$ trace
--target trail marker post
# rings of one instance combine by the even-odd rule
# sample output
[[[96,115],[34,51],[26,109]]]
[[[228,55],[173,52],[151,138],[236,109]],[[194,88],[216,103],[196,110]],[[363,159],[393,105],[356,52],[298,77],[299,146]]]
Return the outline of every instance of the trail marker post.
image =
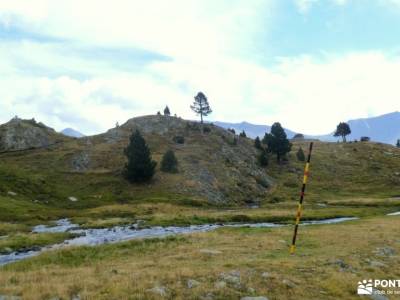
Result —
[[[309,146],[309,149],[308,156],[304,171],[303,182],[297,211],[295,224],[293,237],[292,242],[290,249],[290,254],[294,254],[296,247],[295,245],[297,236],[298,229],[302,212],[303,207],[303,203],[305,192],[307,182],[309,174],[310,165],[311,157],[313,146],[313,142],[311,142]]]

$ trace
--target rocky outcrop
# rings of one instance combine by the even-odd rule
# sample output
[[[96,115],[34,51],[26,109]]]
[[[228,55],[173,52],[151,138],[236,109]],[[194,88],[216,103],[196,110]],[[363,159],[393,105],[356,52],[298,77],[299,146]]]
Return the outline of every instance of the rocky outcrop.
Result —
[[[54,144],[57,140],[59,135],[51,128],[44,125],[43,123],[37,122],[33,119],[29,120],[25,120],[15,117],[8,122],[0,126],[0,152],[9,151],[24,150],[28,149],[48,147],[49,145]]]

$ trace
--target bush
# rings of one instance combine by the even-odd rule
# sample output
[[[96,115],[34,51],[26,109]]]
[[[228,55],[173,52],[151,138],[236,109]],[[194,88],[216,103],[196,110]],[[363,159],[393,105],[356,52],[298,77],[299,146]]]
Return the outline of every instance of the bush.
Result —
[[[265,167],[267,166],[269,161],[267,152],[264,150],[259,154],[257,159],[260,166]]]
[[[296,154],[298,161],[305,161],[305,155],[301,147],[300,147],[297,152]]]
[[[204,133],[208,133],[211,132],[211,128],[207,126],[204,126],[203,131]]]
[[[178,144],[184,144],[185,140],[186,139],[182,136],[175,136],[173,139],[174,142]]]
[[[178,172],[177,165],[178,167],[178,162],[174,153],[172,150],[168,150],[163,156],[161,163],[161,169],[163,172],[176,173]]]
[[[246,138],[247,136],[247,135],[244,130],[238,135],[241,137],[242,137]]]
[[[233,134],[237,134],[236,133],[235,129],[231,128],[228,128],[230,129],[226,129]]]
[[[369,142],[370,141],[370,137],[366,136],[362,136],[360,139],[361,142]]]
[[[254,144],[255,148],[261,150],[263,149],[262,146],[261,142],[259,137],[257,136],[254,142]]]

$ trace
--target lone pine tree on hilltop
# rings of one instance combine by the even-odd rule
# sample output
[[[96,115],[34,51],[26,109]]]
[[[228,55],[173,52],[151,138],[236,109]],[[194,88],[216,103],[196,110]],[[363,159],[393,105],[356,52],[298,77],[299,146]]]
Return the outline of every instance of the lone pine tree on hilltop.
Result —
[[[344,143],[345,141],[346,143],[346,136],[350,134],[351,134],[351,130],[349,125],[348,124],[344,122],[340,122],[337,126],[336,130],[334,134],[335,137],[341,136]]]
[[[207,116],[212,113],[212,110],[208,102],[208,100],[206,96],[201,92],[199,92],[194,98],[195,100],[191,106],[190,105],[191,108],[196,114],[201,116],[201,124],[203,124],[203,116]]]
[[[131,136],[127,148],[125,148],[124,152],[128,160],[125,166],[123,173],[124,177],[131,183],[138,182],[145,182],[150,180],[153,176],[155,172],[156,162],[152,160],[150,151],[147,145],[145,140],[137,129]]]
[[[170,116],[170,110],[168,106],[166,106],[164,110],[164,115],[166,116]]]

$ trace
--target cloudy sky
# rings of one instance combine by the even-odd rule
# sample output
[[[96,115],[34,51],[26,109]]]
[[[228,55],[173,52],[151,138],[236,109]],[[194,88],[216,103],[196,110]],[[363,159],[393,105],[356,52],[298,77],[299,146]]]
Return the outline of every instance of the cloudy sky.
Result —
[[[331,132],[339,121],[382,114],[400,109],[400,0],[201,0],[138,1],[124,0],[0,0],[0,122],[4,123],[16,115],[25,118],[35,118],[58,130],[71,126],[86,134],[99,133],[134,116],[154,114],[168,103],[172,112],[185,118],[195,118],[189,107],[196,93],[201,90],[207,95],[214,111],[209,120],[239,122],[245,120],[253,123],[268,124],[279,121],[286,127],[296,131],[313,134]]]

